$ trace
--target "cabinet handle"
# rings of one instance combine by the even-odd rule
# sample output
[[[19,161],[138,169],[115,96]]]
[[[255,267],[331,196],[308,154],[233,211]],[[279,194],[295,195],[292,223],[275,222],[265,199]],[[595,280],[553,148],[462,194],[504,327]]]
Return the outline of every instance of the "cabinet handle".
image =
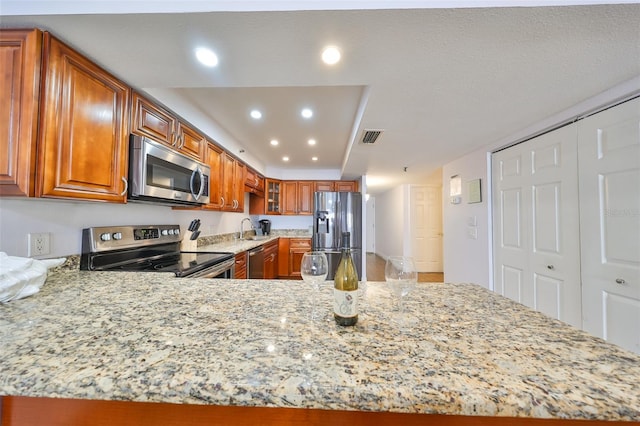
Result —
[[[171,145],[174,146],[176,145],[177,141],[177,136],[176,132],[172,132],[172,140]]]
[[[618,284],[625,284],[626,282],[625,280],[621,278],[618,278],[614,281]]]
[[[125,196],[128,190],[128,181],[124,176],[121,178],[124,183],[125,186],[123,191],[120,194],[120,196]]]
[[[547,269],[552,270],[556,269],[555,268],[554,265],[547,265]]]
[[[221,206],[224,206],[225,202],[224,197],[221,197]]]
[[[177,140],[178,138],[179,143],[178,148],[181,149],[184,147],[184,136],[179,134]]]

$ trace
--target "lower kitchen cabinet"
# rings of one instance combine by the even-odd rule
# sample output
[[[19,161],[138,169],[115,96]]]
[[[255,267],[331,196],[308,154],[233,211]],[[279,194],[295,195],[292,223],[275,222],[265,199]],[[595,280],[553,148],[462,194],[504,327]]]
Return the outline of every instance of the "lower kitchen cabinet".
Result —
[[[247,258],[248,256],[246,251],[244,252],[240,252],[235,255],[235,268],[234,279],[247,279]]]
[[[278,270],[280,278],[291,279],[301,279],[301,265],[302,257],[305,252],[311,251],[311,238],[280,238],[279,248],[278,252],[279,255]]]
[[[274,279],[278,277],[278,260],[279,256],[278,249],[278,242],[279,238],[269,242],[264,245],[264,279]]]

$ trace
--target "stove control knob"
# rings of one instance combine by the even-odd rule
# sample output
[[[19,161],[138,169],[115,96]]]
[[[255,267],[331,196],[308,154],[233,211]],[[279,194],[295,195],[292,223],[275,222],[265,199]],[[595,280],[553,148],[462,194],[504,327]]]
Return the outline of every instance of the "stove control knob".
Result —
[[[113,239],[116,240],[121,240],[122,238],[122,233],[120,232],[116,232],[112,234]]]
[[[179,229],[175,229],[174,231],[174,235],[178,235],[180,234],[180,230]]]
[[[104,233],[100,235],[100,239],[103,241],[110,241],[111,239],[111,234],[109,233]]]
[[[167,236],[169,233],[170,232],[166,229],[163,229],[161,232],[161,233],[163,236]]]

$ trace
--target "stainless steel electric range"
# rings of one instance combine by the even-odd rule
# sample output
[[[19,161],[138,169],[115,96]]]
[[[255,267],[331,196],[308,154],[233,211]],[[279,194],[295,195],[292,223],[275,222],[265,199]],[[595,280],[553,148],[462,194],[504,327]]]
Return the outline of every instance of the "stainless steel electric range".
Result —
[[[234,274],[235,258],[233,253],[221,252],[190,252],[180,251],[180,243],[182,235],[179,225],[151,225],[149,226],[118,226],[85,228],[82,232],[82,248],[80,269],[85,270],[152,272],[173,272],[177,277],[198,278],[233,278]]]

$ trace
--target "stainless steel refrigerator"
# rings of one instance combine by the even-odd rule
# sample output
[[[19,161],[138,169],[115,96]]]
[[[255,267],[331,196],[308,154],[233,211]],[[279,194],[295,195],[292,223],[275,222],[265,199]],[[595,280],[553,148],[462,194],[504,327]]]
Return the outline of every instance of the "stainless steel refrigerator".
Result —
[[[314,192],[314,204],[312,246],[313,251],[325,251],[329,262],[329,273],[327,279],[333,279],[341,257],[341,237],[343,232],[349,232],[350,236],[353,259],[357,269],[359,279],[362,279],[362,197],[360,192]]]

